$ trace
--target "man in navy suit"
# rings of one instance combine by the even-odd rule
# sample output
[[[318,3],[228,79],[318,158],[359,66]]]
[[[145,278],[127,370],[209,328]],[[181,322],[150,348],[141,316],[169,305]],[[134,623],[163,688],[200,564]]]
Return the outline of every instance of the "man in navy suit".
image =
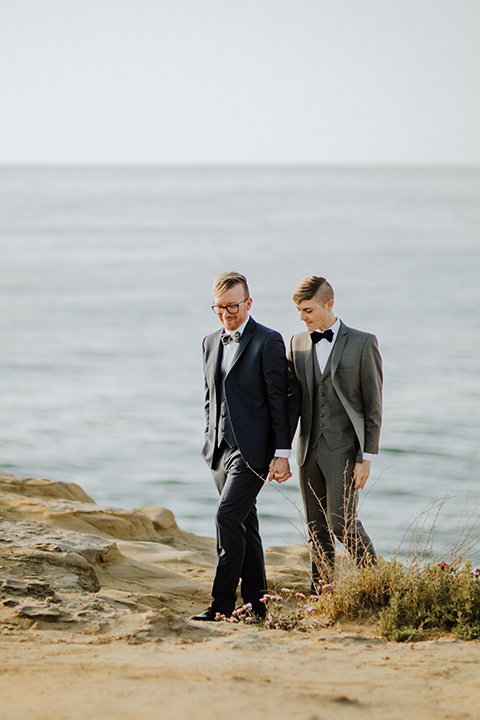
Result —
[[[244,603],[251,603],[253,613],[260,616],[265,615],[265,605],[260,601],[266,591],[265,565],[256,509],[256,498],[266,479],[282,482],[291,477],[288,459],[291,445],[288,408],[288,373],[284,342],[279,333],[257,323],[249,314],[252,303],[246,279],[240,273],[226,272],[215,278],[213,290],[214,300],[213,308],[223,327],[206,337],[203,343],[203,354],[205,381],[205,441],[202,454],[212,472],[220,497],[216,513],[217,563],[212,592],[213,601],[206,610],[190,619],[210,621],[215,620],[218,614],[230,617],[235,607],[238,583],[241,579],[241,594]]]

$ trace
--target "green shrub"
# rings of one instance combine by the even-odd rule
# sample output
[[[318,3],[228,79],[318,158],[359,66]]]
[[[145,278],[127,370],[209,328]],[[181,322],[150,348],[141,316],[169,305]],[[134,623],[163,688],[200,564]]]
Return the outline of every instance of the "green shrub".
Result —
[[[369,618],[377,622],[381,634],[389,640],[404,641],[421,638],[429,630],[453,632],[461,639],[480,639],[480,584],[479,571],[472,571],[470,562],[458,562],[454,565],[433,562],[421,563],[415,560],[404,566],[394,558],[388,562],[379,559],[378,564],[363,568],[352,568],[336,583],[333,592],[322,593],[314,605],[315,611],[334,620],[343,618],[353,620]]]

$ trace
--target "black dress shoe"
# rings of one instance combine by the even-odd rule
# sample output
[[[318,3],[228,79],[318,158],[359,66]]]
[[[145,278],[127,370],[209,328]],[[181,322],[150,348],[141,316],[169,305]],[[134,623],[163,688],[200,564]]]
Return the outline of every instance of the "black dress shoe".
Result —
[[[199,621],[216,621],[217,611],[210,606],[208,608],[198,615],[194,615],[189,618],[190,620]]]

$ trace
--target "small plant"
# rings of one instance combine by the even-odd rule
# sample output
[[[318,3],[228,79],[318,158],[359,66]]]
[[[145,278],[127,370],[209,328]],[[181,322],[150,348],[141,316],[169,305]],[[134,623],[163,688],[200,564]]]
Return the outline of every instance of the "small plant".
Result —
[[[302,593],[286,588],[282,588],[281,595],[264,595],[261,601],[266,604],[267,612],[264,624],[266,628],[273,629],[292,630],[302,627],[306,618],[313,612],[313,606],[309,599]],[[287,603],[290,607],[286,607]]]
[[[266,610],[265,615],[260,616],[252,611],[252,605],[248,603],[236,609],[230,618],[222,618],[234,623],[242,623],[259,626],[269,629],[290,631],[296,629],[304,630],[313,625],[317,625],[318,621],[309,622],[315,609],[315,601],[319,599],[315,595],[307,598],[305,594],[288,588],[282,588],[279,594],[275,595],[265,594],[260,601],[265,604]]]

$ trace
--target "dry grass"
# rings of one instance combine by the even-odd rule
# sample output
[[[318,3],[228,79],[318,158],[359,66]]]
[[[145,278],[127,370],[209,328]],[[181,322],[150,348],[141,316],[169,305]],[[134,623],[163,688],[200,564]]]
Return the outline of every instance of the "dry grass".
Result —
[[[431,562],[420,562],[415,559],[404,565],[394,558],[387,562],[380,559],[376,565],[363,568],[352,568],[336,583],[333,592],[322,592],[314,602],[314,612],[333,620],[373,620],[377,623],[380,634],[389,640],[402,641],[422,639],[430,630],[452,632],[461,639],[480,639],[480,574],[478,570],[473,571],[469,562],[458,561],[453,565]]]
[[[276,596],[265,596],[268,610],[266,627],[288,629],[312,627],[340,621],[373,622],[381,635],[389,640],[398,642],[424,639],[434,633],[448,632],[463,640],[480,639],[480,569],[472,569],[472,564],[466,557],[474,552],[480,543],[480,516],[479,507],[460,516],[451,546],[435,556],[435,530],[441,510],[448,498],[431,504],[407,531],[404,540],[409,542],[406,559],[401,562],[395,555],[388,561],[379,558],[377,563],[359,567],[351,560],[344,561],[337,570],[334,583],[320,582],[317,595],[306,598],[301,594],[285,588]],[[315,558],[317,567],[321,567],[324,561],[318,548],[310,540],[310,549]]]

